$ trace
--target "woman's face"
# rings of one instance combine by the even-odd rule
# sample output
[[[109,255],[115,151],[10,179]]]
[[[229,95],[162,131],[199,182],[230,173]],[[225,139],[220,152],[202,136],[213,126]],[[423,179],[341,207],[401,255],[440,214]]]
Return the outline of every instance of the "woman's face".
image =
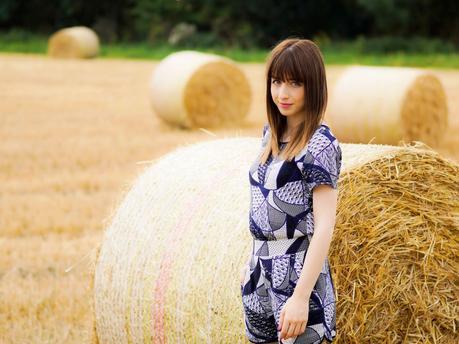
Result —
[[[284,81],[278,80],[280,79],[271,78],[271,92],[272,98],[279,110],[282,115],[290,117],[298,117],[298,119],[304,118],[304,86],[301,82],[293,81],[295,80]]]

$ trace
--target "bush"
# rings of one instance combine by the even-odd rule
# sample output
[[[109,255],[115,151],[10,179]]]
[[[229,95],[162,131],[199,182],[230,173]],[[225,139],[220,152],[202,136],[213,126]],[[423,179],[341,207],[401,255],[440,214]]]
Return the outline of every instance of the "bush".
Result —
[[[401,37],[383,36],[385,37],[369,38],[359,38],[355,43],[361,47],[361,53],[375,53],[379,54],[399,52],[410,53],[454,53],[456,50],[452,43],[433,38],[416,37],[404,38],[406,37]]]
[[[437,53],[451,54],[456,53],[458,50],[453,43],[436,38],[414,37],[399,37],[395,36],[369,37],[359,36],[354,40],[343,40],[339,41],[328,38],[325,34],[314,37],[314,41],[323,49],[342,50],[349,50],[355,53],[364,55],[367,54],[375,54],[380,55],[392,53],[423,54],[439,54]]]
[[[197,31],[190,35],[187,39],[182,42],[178,45],[182,48],[192,49],[197,48],[216,48],[224,46],[221,41],[217,35],[213,32],[202,32]]]

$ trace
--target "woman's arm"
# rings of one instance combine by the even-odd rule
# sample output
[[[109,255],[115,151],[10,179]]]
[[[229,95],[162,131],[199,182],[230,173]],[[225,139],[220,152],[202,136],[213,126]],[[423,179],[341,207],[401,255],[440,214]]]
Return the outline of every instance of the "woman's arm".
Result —
[[[309,300],[311,293],[321,271],[329,250],[335,224],[337,206],[338,190],[333,188],[329,185],[318,185],[313,190],[314,233],[306,254],[305,259],[301,273],[293,294],[303,300]]]

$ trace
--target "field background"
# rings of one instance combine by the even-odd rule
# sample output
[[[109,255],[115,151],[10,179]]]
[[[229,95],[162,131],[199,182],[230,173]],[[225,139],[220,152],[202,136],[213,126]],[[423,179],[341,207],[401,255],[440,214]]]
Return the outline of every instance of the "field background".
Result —
[[[93,316],[90,310],[90,272],[94,259],[94,250],[100,242],[109,216],[116,209],[121,194],[148,165],[151,160],[158,158],[183,144],[236,135],[260,136],[262,125],[265,121],[264,96],[264,63],[240,63],[251,83],[253,94],[252,104],[245,124],[240,127],[212,130],[213,135],[200,130],[192,131],[179,129],[163,124],[150,109],[148,83],[157,61],[104,59],[90,60],[54,60],[41,55],[0,54],[0,252],[0,343],[84,343],[91,334]],[[436,150],[459,163],[459,69],[431,69],[441,79],[447,93],[449,112],[449,127],[442,145]],[[330,90],[345,66],[327,65],[327,74]]]

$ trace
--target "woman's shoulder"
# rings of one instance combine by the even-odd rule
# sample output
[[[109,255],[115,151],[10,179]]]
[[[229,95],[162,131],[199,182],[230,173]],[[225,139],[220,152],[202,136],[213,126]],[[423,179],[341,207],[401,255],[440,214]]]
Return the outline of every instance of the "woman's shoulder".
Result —
[[[335,146],[339,145],[339,142],[337,138],[330,127],[325,123],[322,123],[314,133],[311,138],[310,142],[310,146],[318,148],[325,148],[322,146],[329,146],[327,145],[332,144]]]
[[[308,143],[306,147],[306,155],[312,155],[313,157],[317,157],[322,154],[326,153],[328,154],[339,153],[340,149],[339,142],[332,130],[327,124],[322,123],[314,133]]]

